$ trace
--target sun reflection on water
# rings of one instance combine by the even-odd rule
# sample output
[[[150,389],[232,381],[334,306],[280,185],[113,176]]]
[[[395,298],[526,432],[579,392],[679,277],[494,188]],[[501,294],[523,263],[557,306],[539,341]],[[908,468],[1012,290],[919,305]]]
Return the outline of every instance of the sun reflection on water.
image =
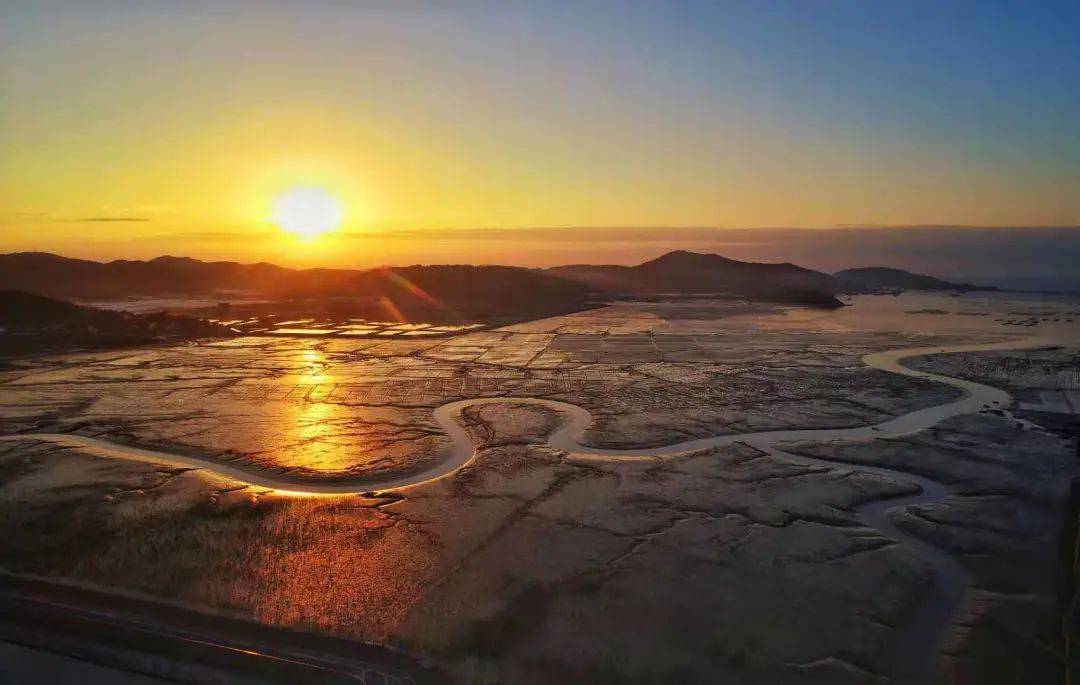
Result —
[[[286,378],[287,382],[296,386],[289,393],[282,424],[283,440],[288,446],[281,455],[289,467],[322,471],[341,471],[355,465],[359,454],[364,448],[349,430],[347,424],[353,413],[347,406],[327,401],[336,384],[334,376],[328,372],[329,363],[326,353],[316,345],[302,350],[300,357],[303,366],[298,377]]]

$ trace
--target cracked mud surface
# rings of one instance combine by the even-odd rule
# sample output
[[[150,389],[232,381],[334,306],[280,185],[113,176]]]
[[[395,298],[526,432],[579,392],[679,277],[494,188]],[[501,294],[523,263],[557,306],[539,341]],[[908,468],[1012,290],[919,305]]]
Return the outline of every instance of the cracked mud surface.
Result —
[[[683,458],[627,464],[578,463],[543,445],[556,417],[534,405],[480,405],[462,418],[480,453],[472,463],[446,479],[378,496],[298,498],[236,484],[205,473],[95,457],[43,444],[0,444],[0,567],[59,576],[291,625],[299,625],[398,646],[426,655],[465,682],[597,682],[888,683],[897,634],[934,583],[933,568],[918,550],[865,524],[857,512],[866,502],[915,494],[911,483],[839,465],[799,465],[738,443]],[[265,458],[268,468],[309,468],[314,477],[331,479],[390,453],[395,468],[409,468],[438,451],[440,435],[429,435],[431,407],[463,396],[531,395],[577,403],[609,417],[591,442],[638,446],[775,425],[793,427],[862,425],[950,399],[951,390],[917,379],[902,388],[868,377],[857,361],[865,353],[887,348],[1001,339],[997,329],[882,332],[803,323],[664,318],[616,312],[607,316],[563,317],[472,337],[362,351],[294,341],[144,350],[143,361],[125,354],[28,361],[0,376],[3,431],[60,428],[141,442],[178,443],[213,453],[232,440],[232,458]],[[1022,649],[1025,674],[1041,675],[1054,664],[1046,595],[1060,487],[1075,462],[1067,442],[989,414],[961,418],[899,441],[797,446],[801,454],[885,465],[941,481],[958,493],[938,505],[895,511],[896,525],[951,552],[972,573],[973,585],[948,637],[946,679],[959,683],[991,653]],[[860,408],[821,415],[772,399],[787,378],[805,403],[854,398]],[[650,353],[639,340],[623,341],[619,362],[586,361],[595,334],[606,346],[613,330],[653,339]],[[387,448],[335,451],[335,434],[345,426],[355,435],[389,440]],[[394,436],[408,428],[433,444],[406,457],[394,454]],[[662,347],[684,346],[683,335],[697,339],[698,361],[668,360]],[[294,388],[286,394],[227,399],[246,386]],[[315,375],[340,380],[289,384],[309,371],[312,350],[326,360]],[[642,404],[652,383],[669,403],[664,421],[647,421],[664,403]],[[301,423],[298,412],[315,408],[341,421]],[[301,425],[331,427],[326,434],[297,439]],[[256,457],[243,451],[252,435],[262,440]],[[739,369],[727,386],[718,369]],[[243,405],[216,422],[213,411]],[[360,400],[351,384],[372,386]]]
[[[947,485],[953,494],[943,501],[900,509],[889,514],[897,527],[949,553],[965,567],[971,584],[950,629],[945,647],[946,669],[959,682],[999,683],[1054,682],[1061,675],[1057,627],[1057,575],[1058,535],[1070,478],[1080,475],[1072,443],[1055,435],[1018,428],[1000,416],[980,415],[954,419],[926,432],[901,439],[885,439],[863,444],[845,443],[788,446],[791,451],[816,457],[889,466],[928,477]]]
[[[633,315],[614,309],[547,320],[552,332],[486,331],[437,341],[321,340],[242,338],[213,343],[21,360],[0,371],[0,432],[67,432],[145,447],[168,446],[193,454],[254,465],[268,472],[330,482],[364,475],[399,476],[429,469],[448,443],[431,417],[434,407],[472,397],[529,396],[568,402],[588,409],[596,420],[586,436],[587,443],[612,448],[661,445],[692,438],[790,428],[832,428],[864,425],[957,397],[955,389],[864,367],[861,356],[880,349],[961,341],[959,336],[906,333],[763,330],[729,324],[727,319],[662,319],[653,313]]]

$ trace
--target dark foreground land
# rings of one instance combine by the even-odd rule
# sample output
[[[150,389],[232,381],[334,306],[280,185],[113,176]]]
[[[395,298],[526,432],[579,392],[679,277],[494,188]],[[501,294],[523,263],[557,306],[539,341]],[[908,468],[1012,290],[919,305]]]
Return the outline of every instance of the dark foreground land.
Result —
[[[313,634],[271,628],[255,623],[88,589],[4,574],[0,576],[0,638],[8,643],[64,656],[75,661],[59,664],[61,671],[84,683],[89,676],[100,683],[117,682],[118,672],[146,676],[146,682],[174,682],[285,683],[308,682],[374,685],[421,685],[447,682],[444,676],[401,653],[392,650]],[[106,668],[79,668],[78,662],[97,665]],[[45,659],[43,668],[58,668]],[[0,666],[0,677],[11,667]]]
[[[225,327],[198,317],[165,313],[137,314],[93,308],[21,291],[0,290],[0,356],[38,354],[83,349],[103,349],[128,347],[162,342],[226,336],[231,332]]]

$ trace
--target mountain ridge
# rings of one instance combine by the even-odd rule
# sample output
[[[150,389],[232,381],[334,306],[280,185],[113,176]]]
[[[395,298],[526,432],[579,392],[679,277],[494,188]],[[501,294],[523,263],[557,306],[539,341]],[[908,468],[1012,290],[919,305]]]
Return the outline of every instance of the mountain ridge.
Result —
[[[14,289],[60,298],[107,299],[134,296],[211,296],[226,292],[254,292],[278,299],[325,296],[384,298],[420,309],[438,300],[454,309],[469,310],[481,302],[483,311],[504,313],[539,303],[561,309],[600,296],[624,296],[664,294],[718,295],[821,306],[841,306],[834,296],[840,286],[832,276],[788,263],[741,262],[720,255],[675,250],[634,266],[608,265],[567,265],[546,269],[485,265],[418,265],[360,270],[344,269],[293,269],[264,262],[249,264],[227,261],[210,262],[165,254],[150,260],[120,260],[97,262],[38,252],[0,254],[0,289]]]
[[[557,309],[585,302],[589,294],[585,286],[517,267],[446,265],[355,270],[343,269],[292,269],[267,263],[207,262],[187,257],[162,256],[151,260],[117,260],[105,262],[75,259],[47,253],[12,253],[0,255],[0,289],[19,290],[61,299],[103,300],[139,296],[194,296],[211,298],[222,293],[249,292],[276,299],[315,297],[389,298],[400,307],[426,308],[439,304],[468,313],[471,305],[478,304],[486,311],[505,313],[516,307],[536,306],[542,311],[547,304]],[[526,290],[532,294],[530,302],[522,303],[513,292]]]
[[[996,287],[953,282],[893,267],[859,267],[838,271],[833,274],[845,292],[851,294],[869,293],[881,290],[895,289],[906,290],[938,290],[963,292],[972,291],[997,291]]]
[[[832,276],[787,262],[781,263],[743,262],[715,254],[676,250],[634,266],[610,265],[571,265],[552,267],[546,271],[567,279],[585,283],[603,292],[622,292],[639,295],[668,293],[725,295],[770,301],[833,307],[842,305],[835,297],[840,285]]]

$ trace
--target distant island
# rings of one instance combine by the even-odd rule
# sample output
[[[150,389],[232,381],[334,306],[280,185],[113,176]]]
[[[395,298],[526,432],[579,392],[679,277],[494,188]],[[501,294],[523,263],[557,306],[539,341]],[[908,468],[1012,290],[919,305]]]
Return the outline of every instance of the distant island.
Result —
[[[708,254],[677,250],[635,266],[607,265],[570,265],[550,268],[546,272],[566,279],[586,284],[599,292],[643,296],[667,294],[728,296],[780,303],[827,307],[843,306],[834,296],[841,290],[838,281],[832,276],[788,263],[758,263],[733,260],[717,254]]]
[[[996,287],[979,286],[967,283],[950,282],[931,276],[913,273],[902,269],[883,267],[866,267],[848,269],[837,272],[833,275],[841,286],[841,292],[848,294],[862,294],[895,290],[924,290],[965,292],[970,291],[997,291]]]

